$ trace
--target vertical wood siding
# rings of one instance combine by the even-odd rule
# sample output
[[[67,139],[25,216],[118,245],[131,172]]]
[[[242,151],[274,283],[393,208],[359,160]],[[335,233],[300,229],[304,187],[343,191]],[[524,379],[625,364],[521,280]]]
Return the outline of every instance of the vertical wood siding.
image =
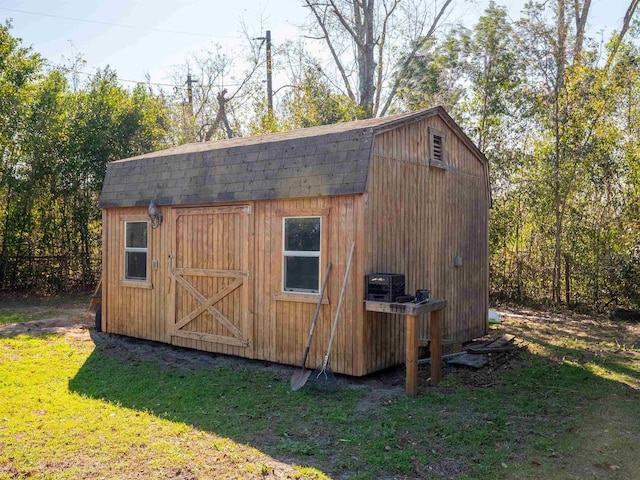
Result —
[[[280,200],[256,203],[255,231],[256,235],[255,250],[256,267],[255,294],[255,323],[254,332],[256,357],[285,364],[297,365],[301,363],[316,304],[317,297],[311,296],[307,302],[297,301],[304,296],[282,293],[282,216],[322,215],[323,219],[321,270],[323,275],[328,261],[332,263],[326,294],[328,302],[321,306],[315,333],[307,362],[307,367],[314,368],[321,364],[327,349],[332,323],[334,319],[351,241],[356,241],[356,249],[330,360],[332,368],[335,372],[361,375],[364,367],[362,338],[363,330],[362,304],[363,294],[362,277],[363,243],[356,235],[362,231],[363,216],[362,196],[338,196],[330,197]]]
[[[165,253],[165,239],[162,227],[155,230],[148,226],[148,273],[149,285],[137,284],[133,282],[124,282],[124,222],[132,220],[145,221],[147,217],[147,207],[107,209],[103,213],[103,322],[105,331],[145,339],[165,342],[169,341],[165,326],[165,290],[167,286],[167,259]],[[158,264],[157,270],[152,269],[154,259]]]
[[[444,122],[437,117],[431,118],[380,134],[376,138],[366,197],[365,236],[367,240],[366,273],[385,272],[406,274],[406,291],[413,294],[417,288],[429,288],[433,297],[447,299],[448,305],[444,312],[444,339],[462,342],[486,333],[488,300],[488,216],[487,167],[455,136]],[[404,322],[403,317],[367,312],[365,324],[366,370],[373,371],[396,364],[404,359]],[[429,143],[428,126],[446,133],[445,146],[447,169],[429,167]],[[428,338],[428,322],[421,321],[421,337]],[[453,264],[456,255],[462,256],[463,266],[456,268]]]
[[[238,226],[233,215],[177,215],[177,211],[187,208],[161,207],[165,218],[160,229],[151,231],[151,258],[159,261],[159,269],[151,272],[152,288],[132,288],[121,285],[124,255],[123,234],[124,218],[146,214],[146,209],[136,208],[108,209],[104,211],[104,281],[105,329],[109,332],[171,343],[185,347],[295,365],[300,365],[318,296],[282,293],[282,216],[323,216],[321,271],[323,275],[328,261],[332,263],[326,294],[326,301],[321,308],[307,366],[313,369],[321,364],[327,349],[351,242],[357,242],[353,262],[332,351],[330,363],[335,372],[356,375],[364,375],[363,308],[364,243],[362,239],[364,220],[363,195],[314,198],[264,201],[253,204],[246,231]],[[190,268],[231,270],[249,268],[250,297],[243,301],[238,291],[214,305],[217,309],[230,318],[236,317],[241,309],[246,309],[251,319],[249,348],[233,346],[170,336],[171,323],[199,307],[199,302],[189,293],[169,279],[170,254],[175,255],[175,265]],[[185,279],[205,295],[223,288],[231,281],[227,278],[212,278],[200,275],[186,275]],[[204,312],[189,325],[189,330],[219,335],[229,333],[213,320],[210,313]],[[248,250],[234,248],[239,244],[249,245]],[[202,211],[211,206],[197,205]]]

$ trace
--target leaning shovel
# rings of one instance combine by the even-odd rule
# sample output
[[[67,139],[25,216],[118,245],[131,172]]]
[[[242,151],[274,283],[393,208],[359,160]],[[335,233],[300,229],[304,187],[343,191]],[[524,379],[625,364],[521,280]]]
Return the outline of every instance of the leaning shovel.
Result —
[[[297,391],[305,385],[312,371],[307,369],[305,367],[317,321],[327,282],[330,270],[332,265],[328,262],[321,290],[315,311],[303,357],[301,368],[295,371],[291,378],[290,383],[291,388],[293,391]]]

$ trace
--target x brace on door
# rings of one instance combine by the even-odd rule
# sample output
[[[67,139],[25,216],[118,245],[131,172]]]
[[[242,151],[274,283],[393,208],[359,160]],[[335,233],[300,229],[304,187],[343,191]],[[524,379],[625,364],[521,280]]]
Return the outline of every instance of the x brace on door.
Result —
[[[249,277],[248,272],[236,271],[177,268],[171,271],[170,275],[184,288],[199,301],[201,305],[186,316],[176,322],[172,335],[187,338],[204,341],[208,341],[242,347],[249,347],[249,341],[244,339],[241,331],[226,317],[217,309],[213,305],[220,301],[242,285],[245,277]],[[185,279],[183,275],[215,277],[236,277],[233,282],[209,298],[203,295]],[[206,310],[233,335],[229,337],[185,330],[181,330]]]

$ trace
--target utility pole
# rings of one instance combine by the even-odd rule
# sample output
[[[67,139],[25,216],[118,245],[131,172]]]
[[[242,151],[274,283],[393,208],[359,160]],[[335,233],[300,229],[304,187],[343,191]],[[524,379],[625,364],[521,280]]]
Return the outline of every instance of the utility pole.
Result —
[[[267,78],[267,95],[268,115],[269,119],[273,117],[273,101],[272,78],[272,55],[271,32],[267,29],[265,37],[258,37],[253,40],[261,40],[264,44],[266,41],[266,56]]]
[[[198,80],[192,77],[190,73],[187,74],[187,79],[185,83],[186,86],[187,84],[188,104],[189,104],[190,112],[191,117],[193,117],[193,92],[192,85],[199,82],[198,81]]]
[[[267,87],[268,107],[268,111],[269,117],[273,117],[273,101],[272,78],[272,52],[271,37],[271,33],[268,29],[266,32],[266,55],[267,77]]]

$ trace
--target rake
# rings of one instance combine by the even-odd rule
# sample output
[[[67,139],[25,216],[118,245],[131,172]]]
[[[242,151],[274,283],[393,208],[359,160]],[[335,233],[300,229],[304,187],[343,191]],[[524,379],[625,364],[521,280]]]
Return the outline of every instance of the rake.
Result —
[[[348,259],[339,299],[333,324],[330,337],[327,351],[322,364],[314,373],[316,379],[333,381],[335,378],[329,364],[330,355],[334,338],[336,332],[342,304],[346,290],[346,286],[350,270],[355,247],[355,243],[352,243]]]

